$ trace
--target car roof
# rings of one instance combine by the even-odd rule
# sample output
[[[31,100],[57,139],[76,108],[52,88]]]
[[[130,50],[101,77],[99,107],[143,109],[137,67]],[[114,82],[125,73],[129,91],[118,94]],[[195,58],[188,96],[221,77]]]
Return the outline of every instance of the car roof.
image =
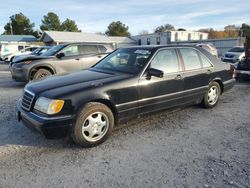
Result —
[[[58,44],[61,45],[66,45],[64,46],[76,44],[78,45],[80,44],[93,45],[112,45],[112,43],[105,43],[91,42],[70,42],[72,43],[68,43]]]
[[[200,47],[192,45],[139,45],[141,46],[136,46],[122,47],[125,49],[145,49],[154,50],[154,49],[156,50],[162,48],[171,48],[175,47],[173,48],[186,47],[199,49]]]

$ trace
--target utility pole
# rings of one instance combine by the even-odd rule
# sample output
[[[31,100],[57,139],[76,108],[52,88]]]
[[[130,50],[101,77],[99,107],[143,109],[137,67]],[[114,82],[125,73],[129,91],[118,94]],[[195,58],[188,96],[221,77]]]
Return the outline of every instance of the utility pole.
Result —
[[[11,35],[13,35],[13,31],[12,24],[10,21],[10,29]]]
[[[240,46],[244,45],[243,44],[243,30],[244,29],[240,28]]]

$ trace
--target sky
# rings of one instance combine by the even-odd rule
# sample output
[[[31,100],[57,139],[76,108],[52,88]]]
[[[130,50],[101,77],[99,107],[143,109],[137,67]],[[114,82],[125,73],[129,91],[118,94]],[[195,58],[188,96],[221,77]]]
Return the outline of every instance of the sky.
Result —
[[[249,0],[211,0],[207,1],[201,0],[35,0],[31,1],[27,0],[1,0],[0,5],[0,34],[4,31],[3,27],[8,22],[11,15],[21,12],[28,17],[34,23],[37,30],[41,24],[42,17],[49,12],[55,12],[60,18],[62,22],[67,18],[75,20],[79,28],[84,32],[96,33],[97,32],[105,32],[109,24],[113,21],[120,21],[129,26],[129,30],[132,35],[136,35],[142,31],[146,30],[151,33],[157,26],[165,24],[170,24],[178,28],[184,28],[188,30],[197,30],[203,28],[213,28],[221,30],[227,25],[231,24],[240,25],[244,23],[250,24],[250,7]]]

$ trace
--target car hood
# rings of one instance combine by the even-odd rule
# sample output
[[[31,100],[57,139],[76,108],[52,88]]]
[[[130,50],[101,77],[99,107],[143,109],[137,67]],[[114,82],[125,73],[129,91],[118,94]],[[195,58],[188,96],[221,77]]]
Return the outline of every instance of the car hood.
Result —
[[[12,64],[13,63],[20,63],[24,61],[41,60],[39,59],[50,59],[54,57],[52,56],[43,56],[29,55],[22,55],[17,57],[13,60]]]
[[[116,81],[125,79],[132,76],[133,75],[123,74],[111,73],[105,72],[101,72],[91,69],[88,70],[85,70],[77,72],[64,75],[59,75],[51,76],[42,80],[30,82],[30,83],[26,85],[25,90],[26,88],[29,92],[30,91],[36,95],[40,95],[41,93],[45,93],[44,97],[57,97],[66,95],[69,91],[71,93],[75,91],[75,92],[97,87],[100,87],[108,83],[112,83]]]

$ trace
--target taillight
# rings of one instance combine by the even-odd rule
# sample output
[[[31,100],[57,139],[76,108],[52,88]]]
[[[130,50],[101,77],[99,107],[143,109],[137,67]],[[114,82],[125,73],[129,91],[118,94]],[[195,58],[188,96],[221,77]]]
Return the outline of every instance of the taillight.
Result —
[[[236,70],[234,65],[230,65],[230,71],[232,78],[236,78],[237,76]]]

